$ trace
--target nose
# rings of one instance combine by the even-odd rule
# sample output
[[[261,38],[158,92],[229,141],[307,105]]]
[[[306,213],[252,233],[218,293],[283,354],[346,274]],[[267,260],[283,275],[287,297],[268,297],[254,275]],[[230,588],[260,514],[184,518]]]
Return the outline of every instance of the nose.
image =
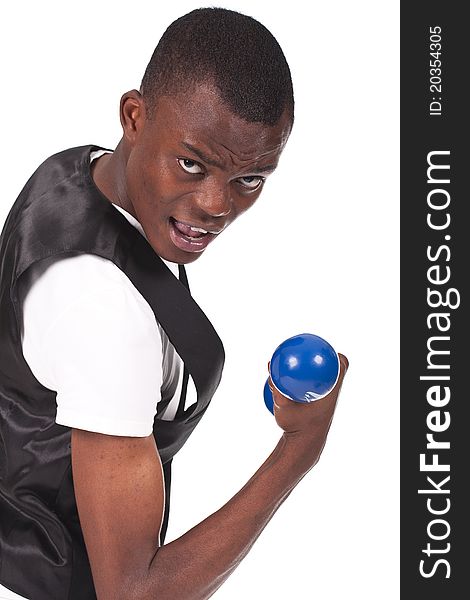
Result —
[[[212,185],[207,185],[198,193],[196,201],[201,210],[205,212],[209,216],[213,218],[226,216],[231,212],[232,206],[232,201],[230,191],[226,186],[214,184]]]

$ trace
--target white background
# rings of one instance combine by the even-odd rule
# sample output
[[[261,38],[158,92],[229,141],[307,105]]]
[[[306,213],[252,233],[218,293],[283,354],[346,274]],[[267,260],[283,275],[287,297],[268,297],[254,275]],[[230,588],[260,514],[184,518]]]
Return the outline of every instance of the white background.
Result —
[[[263,22],[277,37],[291,66],[296,100],[296,124],[277,171],[269,180],[257,205],[226,231],[188,271],[194,296],[212,320],[224,342],[227,356],[224,378],[207,414],[175,461],[169,539],[179,536],[222,505],[246,482],[274,447],[281,433],[261,400],[267,362],[276,346],[286,337],[305,331],[321,334],[350,359],[350,368],[322,459],[281,507],[240,567],[214,596],[221,600],[264,598],[389,600],[398,598],[398,512],[399,506],[398,467],[399,377],[398,344],[398,1],[260,2],[245,1],[216,3],[251,15]],[[114,148],[120,137],[118,106],[122,92],[137,87],[157,40],[172,20],[201,5],[192,1],[163,2],[141,0],[106,2],[10,2],[2,11],[0,100],[2,122],[0,224],[31,172],[49,155],[67,147],[92,143]]]

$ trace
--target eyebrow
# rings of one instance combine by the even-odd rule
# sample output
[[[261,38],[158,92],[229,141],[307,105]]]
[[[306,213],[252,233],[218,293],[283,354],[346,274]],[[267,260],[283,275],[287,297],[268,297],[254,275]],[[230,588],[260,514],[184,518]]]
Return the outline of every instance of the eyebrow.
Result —
[[[220,163],[210,158],[197,148],[188,143],[184,142],[182,144],[189,150],[199,157],[202,161],[212,166],[214,166],[222,169],[223,167]]]
[[[205,155],[202,151],[188,143],[182,141],[182,143],[187,149],[195,154],[201,160],[206,163],[210,165],[218,168],[223,169],[223,165],[217,161]],[[255,172],[264,173],[268,172],[272,172],[276,169],[277,165],[267,165],[265,166],[257,167],[252,170]]]

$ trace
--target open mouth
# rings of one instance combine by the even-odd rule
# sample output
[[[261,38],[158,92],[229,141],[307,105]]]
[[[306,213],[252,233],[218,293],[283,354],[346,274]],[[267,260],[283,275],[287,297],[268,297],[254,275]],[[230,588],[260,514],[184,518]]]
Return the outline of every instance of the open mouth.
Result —
[[[207,246],[216,236],[218,232],[211,232],[199,227],[178,221],[172,217],[170,217],[170,237],[175,246],[187,252],[202,252]]]

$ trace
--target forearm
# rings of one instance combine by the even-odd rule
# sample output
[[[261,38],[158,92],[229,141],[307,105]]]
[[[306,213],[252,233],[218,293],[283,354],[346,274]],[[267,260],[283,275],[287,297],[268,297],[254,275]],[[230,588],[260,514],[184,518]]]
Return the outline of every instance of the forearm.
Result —
[[[158,547],[159,534],[164,512],[164,482],[161,462],[153,435],[142,438],[123,438],[76,430],[72,431],[72,464],[77,505],[98,599],[101,600],[202,600],[210,597],[233,571],[246,554],[280,505],[320,456],[331,423],[340,382],[334,392],[318,402],[302,405],[296,404],[274,391],[275,418],[284,432],[274,451],[242,489],[220,509],[179,538],[164,546]]]
[[[202,600],[210,597],[240,563],[275,512],[312,465],[311,450],[307,453],[304,445],[293,436],[284,435],[271,455],[241,490],[223,507],[176,540],[160,548],[151,561],[145,581],[138,585],[147,591],[141,598],[163,600],[174,599],[176,593],[179,600]],[[305,453],[304,461],[298,453]]]

